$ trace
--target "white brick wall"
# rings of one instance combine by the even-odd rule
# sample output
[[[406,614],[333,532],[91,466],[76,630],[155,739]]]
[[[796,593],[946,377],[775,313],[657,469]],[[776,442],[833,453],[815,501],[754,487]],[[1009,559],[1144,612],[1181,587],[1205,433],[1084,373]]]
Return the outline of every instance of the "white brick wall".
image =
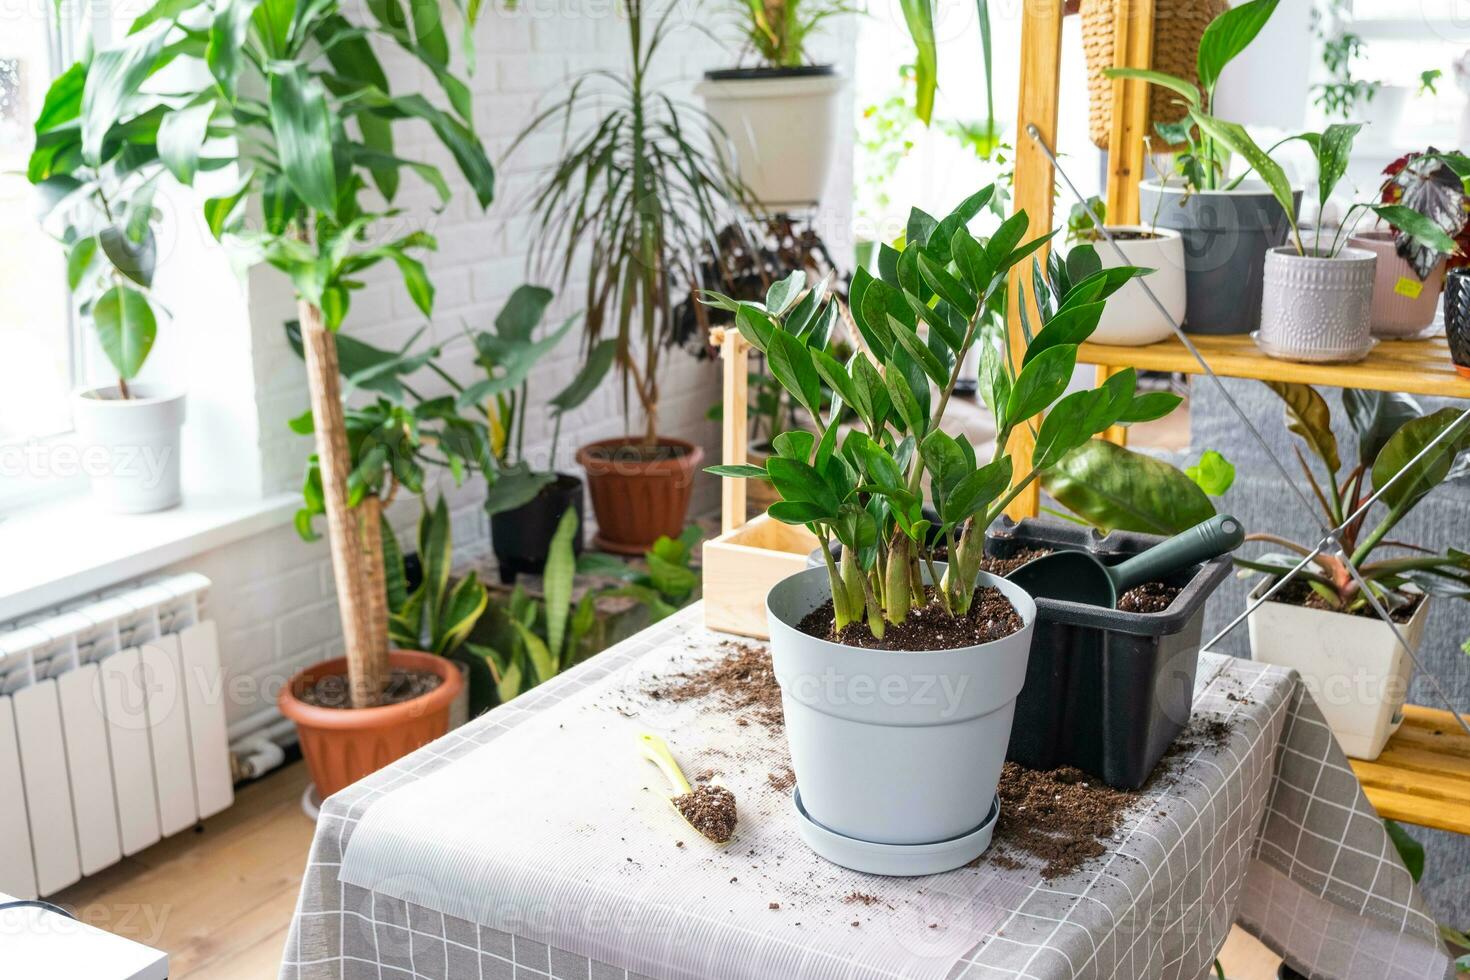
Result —
[[[330,563],[324,542],[306,544],[286,526],[178,564],[211,577],[210,610],[219,625],[228,679],[229,719],[235,724],[268,709],[285,678],[301,666],[340,653],[341,643]],[[483,216],[443,151],[404,131],[398,152],[439,163],[457,194],[445,211],[434,214],[435,197],[406,174],[400,204],[438,238],[439,250],[427,259],[437,294],[435,323],[423,338],[446,345],[448,369],[462,377],[472,376],[460,327],[487,325],[513,287],[527,280],[526,254],[537,228],[525,212],[535,168],[546,164],[557,147],[552,139],[535,140],[498,171],[497,201]],[[497,161],[542,99],[555,98],[570,75],[596,67],[618,67],[626,63],[626,27],[612,0],[524,0],[513,9],[488,4],[477,32],[479,66],[474,81],[477,126]],[[294,314],[285,282],[273,269],[256,269],[248,282],[261,484],[267,493],[298,488],[310,441],[291,433],[284,423],[307,407],[303,370],[285,340],[281,322]],[[712,459],[718,455],[718,430],[704,415],[719,395],[718,366],[671,350],[662,384],[661,431],[703,444]],[[354,295],[345,331],[381,346],[401,346],[423,323],[389,266],[370,277],[368,287]],[[691,84],[704,70],[734,64],[734,58],[689,23],[697,10],[691,2],[674,19],[682,25],[661,51],[669,95],[689,99]],[[573,454],[579,444],[625,432],[618,389],[611,380],[564,424],[556,467],[574,471]],[[818,221],[835,255],[850,255],[851,141],[846,139]],[[488,548],[488,523],[480,509],[484,485],[477,480],[462,488],[449,488],[457,553],[464,557]],[[531,390],[544,396],[562,388],[577,369],[577,345],[571,338],[533,376]],[[848,22],[822,41],[819,53],[851,75],[856,26]],[[526,455],[538,465],[546,465],[550,451],[550,421],[540,412],[527,417]],[[435,88],[423,71],[399,58],[388,64],[396,91]],[[575,313],[583,287],[574,280],[560,295],[548,321]],[[707,477],[696,490],[695,513],[716,507],[719,488]],[[392,519],[408,529],[418,514],[412,501],[394,504]]]

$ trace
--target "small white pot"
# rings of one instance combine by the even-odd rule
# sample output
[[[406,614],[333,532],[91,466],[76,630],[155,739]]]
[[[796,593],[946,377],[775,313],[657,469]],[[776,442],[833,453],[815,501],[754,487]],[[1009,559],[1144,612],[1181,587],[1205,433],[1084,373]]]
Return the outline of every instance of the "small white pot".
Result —
[[[1414,662],[1398,643],[1392,630],[1380,620],[1267,600],[1248,619],[1252,659],[1295,669],[1316,701],[1345,754],[1360,759],[1374,760],[1400,724]],[[1418,652],[1430,599],[1424,598],[1407,623],[1398,625],[1406,641]],[[1266,579],[1250,594],[1252,602],[1270,586]]]
[[[1024,682],[1036,612],[1034,601],[1013,583],[982,573],[979,583],[1000,588],[1026,622],[1022,630],[995,642],[954,650],[906,652],[854,648],[812,637],[795,628],[802,618],[829,598],[826,568],[812,568],[785,578],[768,593],[767,606],[774,669],[782,691],[785,729],[804,809],[818,825],[850,839],[877,844],[915,845],[946,841],[973,832],[985,822],[993,802],[1009,740],[1015,702]]]
[[[1141,233],[1156,236],[1151,238],[1122,240],[1115,242],[1127,261],[1120,261],[1112,246],[1102,239],[1091,242],[1104,268],[1115,268],[1125,264],[1154,270],[1143,279],[1169,312],[1166,319],[1150,299],[1139,281],[1132,281],[1108,298],[1097,329],[1090,339],[1093,343],[1128,346],[1139,346],[1159,342],[1173,335],[1175,325],[1182,324],[1186,309],[1186,279],[1183,238],[1177,231],[1140,225],[1108,225],[1109,233]]]
[[[90,479],[94,499],[102,509],[116,513],[145,513],[174,507],[181,501],[180,476],[180,430],[185,418],[185,395],[167,392],[153,385],[132,385],[129,399],[122,399],[116,386],[84,390],[73,395],[73,417],[79,437],[83,468]]]
[[[837,138],[839,102],[845,80],[837,74],[808,72],[799,74],[712,72],[695,87],[710,117],[724,132],[711,134],[717,149],[745,183],[759,203],[772,212],[812,206],[818,202],[832,165]]]
[[[1360,360],[1372,350],[1371,311],[1377,258],[1373,253],[1350,247],[1342,248],[1335,258],[1297,254],[1295,246],[1289,245],[1272,249],[1266,255],[1261,322],[1256,339],[1261,349],[1274,358],[1309,362],[1344,362]]]

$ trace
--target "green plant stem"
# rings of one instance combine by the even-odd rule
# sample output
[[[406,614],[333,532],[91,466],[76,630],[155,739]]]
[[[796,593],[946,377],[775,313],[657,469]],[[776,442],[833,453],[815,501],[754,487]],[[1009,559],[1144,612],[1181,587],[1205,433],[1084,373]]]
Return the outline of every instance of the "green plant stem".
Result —
[[[977,333],[980,317],[986,307],[983,296],[977,304],[977,312],[970,320],[961,348],[956,353],[955,364],[943,390],[937,407],[930,415],[933,427],[930,431],[938,427],[939,421],[943,419],[947,406],[958,380],[964,361]],[[908,488],[911,493],[917,493],[922,481],[922,457],[916,450],[908,480]],[[922,443],[922,438],[917,440]]]
[[[831,552],[830,539],[824,528],[819,528],[819,536],[823,555],[829,578],[829,586],[833,603],[834,625],[839,632],[850,622],[851,618],[847,610],[846,593],[841,576]]]
[[[941,576],[937,575],[937,570],[930,553],[925,552],[922,557],[924,564],[927,568],[937,596],[946,615],[952,617],[954,614],[947,590],[944,586]]]

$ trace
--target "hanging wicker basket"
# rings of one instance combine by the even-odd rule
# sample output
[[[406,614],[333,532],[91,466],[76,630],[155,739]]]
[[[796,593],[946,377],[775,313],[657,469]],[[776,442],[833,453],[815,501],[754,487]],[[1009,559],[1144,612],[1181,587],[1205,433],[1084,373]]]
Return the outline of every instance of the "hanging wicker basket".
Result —
[[[1152,68],[1191,82],[1197,82],[1196,62],[1199,43],[1205,29],[1212,20],[1229,7],[1229,0],[1155,0],[1155,24]],[[1114,64],[1115,0],[1081,0],[1082,35],[1088,73],[1090,113],[1090,135],[1095,145],[1105,150],[1108,146],[1112,124],[1112,81],[1102,73]],[[1178,95],[1158,86],[1151,86],[1149,132],[1159,150],[1165,148],[1153,129],[1153,124],[1178,122],[1186,116],[1185,110],[1178,102]]]

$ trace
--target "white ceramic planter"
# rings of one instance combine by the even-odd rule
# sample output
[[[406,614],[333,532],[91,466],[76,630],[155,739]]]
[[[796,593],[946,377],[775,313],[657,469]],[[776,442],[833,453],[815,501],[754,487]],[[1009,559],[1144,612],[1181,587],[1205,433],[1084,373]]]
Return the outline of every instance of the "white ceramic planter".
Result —
[[[724,132],[712,134],[716,147],[753,193],[755,200],[772,212],[810,206],[819,202],[832,162],[837,139],[839,102],[845,80],[837,74],[751,74],[745,77],[706,77],[696,87],[710,117]]]
[[[1350,246],[1374,253],[1377,258],[1371,313],[1371,329],[1374,337],[1387,338],[1413,337],[1422,333],[1433,323],[1444,283],[1448,258],[1441,256],[1427,279],[1421,281],[1409,263],[1397,255],[1393,233],[1374,231],[1352,236]]]
[[[1025,621],[1024,629],[1003,639],[974,647],[930,652],[899,652],[848,647],[809,636],[795,628],[803,617],[829,598],[826,569],[812,568],[784,579],[769,592],[767,603],[774,669],[782,691],[785,727],[803,806],[814,822],[844,837],[877,844],[920,845],[950,840],[973,832],[985,822],[994,799],[1010,733],[1015,700],[1023,686],[1036,614],[1035,602],[1016,585],[983,573],[980,584],[995,586],[1007,596]]]
[[[1115,268],[1125,264],[1154,270],[1143,279],[1168,311],[1167,319],[1150,299],[1139,281],[1132,281],[1109,298],[1097,329],[1090,339],[1094,343],[1129,346],[1139,346],[1159,342],[1173,335],[1173,327],[1183,323],[1187,304],[1184,244],[1179,232],[1162,228],[1155,229],[1140,225],[1108,225],[1110,233],[1143,233],[1158,236],[1153,238],[1122,240],[1115,242],[1127,261],[1120,261],[1112,246],[1100,238],[1092,243],[1104,268]]]
[[[170,508],[180,503],[180,430],[185,418],[184,394],[167,392],[152,385],[131,385],[129,399],[120,398],[117,386],[78,391],[73,397],[73,418],[78,432],[84,470],[90,479],[94,498],[101,508],[114,513],[144,513]]]
[[[1372,760],[1379,755],[1388,739],[1400,725],[1413,663],[1383,621],[1267,600],[1248,619],[1252,659],[1297,670],[1316,701],[1344,752],[1351,757]],[[1409,644],[1418,652],[1430,600],[1422,600],[1408,623],[1398,626]],[[1252,602],[1270,586],[1265,580],[1250,594]]]
[[[1262,350],[1271,356],[1288,360],[1311,362],[1343,362],[1360,360],[1372,350],[1371,313],[1376,263],[1374,253],[1345,246],[1334,258],[1298,255],[1294,246],[1289,245],[1271,249],[1266,256],[1261,323],[1256,339]]]

